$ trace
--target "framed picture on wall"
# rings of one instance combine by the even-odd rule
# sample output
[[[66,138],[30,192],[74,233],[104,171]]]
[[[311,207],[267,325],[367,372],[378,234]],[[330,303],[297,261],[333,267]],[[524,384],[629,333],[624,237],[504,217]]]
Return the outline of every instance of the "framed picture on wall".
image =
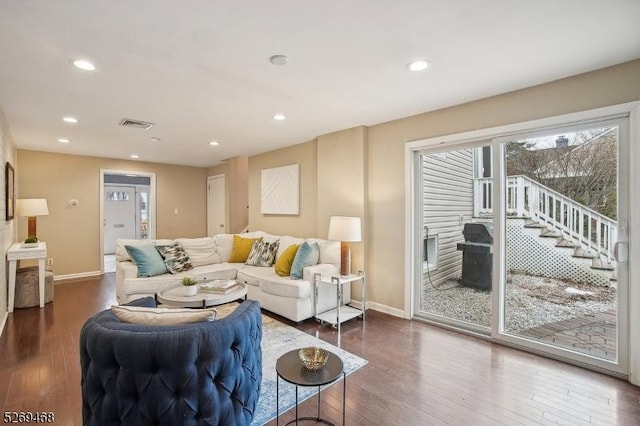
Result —
[[[15,172],[13,166],[7,161],[5,171],[5,183],[6,205],[6,220],[10,220],[14,218],[15,214]]]

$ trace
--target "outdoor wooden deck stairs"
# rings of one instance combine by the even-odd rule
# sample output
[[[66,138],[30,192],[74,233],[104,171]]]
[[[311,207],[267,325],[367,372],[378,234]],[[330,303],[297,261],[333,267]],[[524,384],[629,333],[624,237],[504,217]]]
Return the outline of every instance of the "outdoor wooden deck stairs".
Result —
[[[615,267],[612,263],[602,259],[597,254],[584,249],[574,242],[563,237],[559,232],[555,231],[540,223],[530,218],[525,218],[524,227],[532,229],[540,229],[539,238],[552,238],[556,239],[555,247],[562,249],[568,249],[573,250],[573,257],[578,258],[591,259],[591,268],[598,270],[612,271],[611,281],[617,281]]]

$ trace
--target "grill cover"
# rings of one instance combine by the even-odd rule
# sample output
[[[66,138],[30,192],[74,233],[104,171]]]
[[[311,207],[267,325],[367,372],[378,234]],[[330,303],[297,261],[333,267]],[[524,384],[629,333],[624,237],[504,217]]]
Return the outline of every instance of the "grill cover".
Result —
[[[474,243],[493,244],[493,232],[492,225],[485,223],[466,223],[463,229],[463,233],[465,241]]]

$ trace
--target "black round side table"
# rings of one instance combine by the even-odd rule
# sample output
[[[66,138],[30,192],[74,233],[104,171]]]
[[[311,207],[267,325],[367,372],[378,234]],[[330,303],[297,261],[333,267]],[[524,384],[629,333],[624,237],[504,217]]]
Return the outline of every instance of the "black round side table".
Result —
[[[281,378],[287,382],[295,385],[295,418],[284,426],[306,420],[320,422],[325,424],[334,426],[333,423],[321,418],[320,411],[320,386],[326,385],[338,380],[342,375],[343,381],[343,425],[345,424],[346,410],[345,404],[346,394],[346,375],[342,361],[338,356],[331,352],[329,352],[327,363],[320,370],[309,370],[303,366],[298,354],[299,348],[286,353],[279,358],[276,363],[277,380],[276,395],[277,399],[276,424],[278,424],[279,412],[279,379]],[[318,386],[317,417],[299,417],[298,412],[298,386],[309,387],[314,386]]]

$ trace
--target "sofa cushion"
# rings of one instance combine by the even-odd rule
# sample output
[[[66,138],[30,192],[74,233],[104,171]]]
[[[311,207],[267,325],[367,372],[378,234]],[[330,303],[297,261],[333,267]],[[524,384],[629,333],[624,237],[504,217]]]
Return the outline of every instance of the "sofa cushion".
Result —
[[[229,262],[231,254],[233,247],[233,239],[234,235],[230,234],[220,234],[212,236],[216,247],[216,252],[220,258],[221,262]]]
[[[306,298],[311,296],[312,292],[312,285],[309,281],[303,280],[298,280],[286,277],[282,277],[276,274],[274,268],[268,268],[265,273],[260,273],[259,283],[259,287],[262,292],[278,296],[289,298]]]
[[[214,239],[211,237],[206,237],[202,238],[180,238],[175,241],[182,246],[187,254],[193,266],[198,266],[221,262],[221,259],[216,250],[216,245]]]
[[[267,267],[271,267],[274,263],[277,250],[280,242],[277,240],[273,242],[268,242],[264,240],[259,240],[254,243],[246,260],[245,264],[249,265]]]
[[[298,245],[302,244],[305,240],[302,238],[293,237],[289,236],[282,236],[280,239],[279,247],[278,251],[276,255],[276,259],[277,259],[283,254],[286,249],[292,245]]]
[[[193,268],[189,258],[184,249],[179,243],[175,243],[168,246],[158,246],[157,250],[162,256],[167,269],[172,274],[187,271]]]
[[[157,250],[155,244],[148,243],[144,245],[134,246],[126,245],[125,248],[132,260],[137,265],[137,277],[150,277],[165,274],[167,271],[163,258]]]
[[[280,276],[290,276],[292,264],[299,247],[296,243],[288,247],[276,261],[274,267],[275,272]]]
[[[192,309],[155,308],[132,306],[122,306],[112,305],[111,310],[121,321],[129,323],[158,326],[169,325],[185,324],[206,321],[214,321],[218,312],[215,308],[201,309],[196,310]]]
[[[320,253],[319,254],[319,259],[318,263],[327,264],[331,264],[335,265],[339,267],[341,262],[341,245],[340,241],[326,240],[319,239],[313,238],[305,240],[310,243],[314,242],[318,243]]]
[[[304,267],[317,264],[319,259],[319,247],[317,243],[312,243],[304,242],[299,247],[292,264],[290,277],[295,280],[302,279]]]
[[[231,254],[229,261],[231,263],[244,263],[247,259],[252,248],[254,243],[261,238],[244,238],[234,235],[233,238],[233,246]]]
[[[238,269],[237,276],[237,280],[246,284],[250,286],[258,287],[260,284],[260,279],[265,276],[270,276],[273,271],[273,268],[269,268],[252,266],[245,266]]]

